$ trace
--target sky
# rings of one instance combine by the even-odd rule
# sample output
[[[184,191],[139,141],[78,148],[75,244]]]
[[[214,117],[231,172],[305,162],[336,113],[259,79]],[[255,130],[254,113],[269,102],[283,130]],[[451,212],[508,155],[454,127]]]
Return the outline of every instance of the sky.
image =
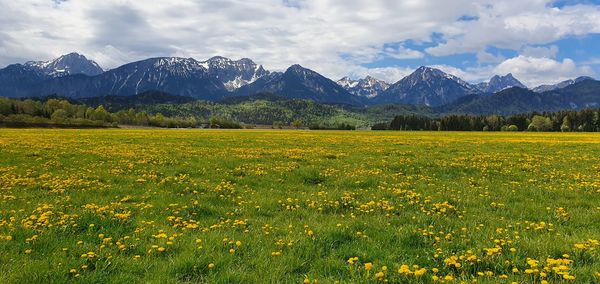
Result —
[[[105,69],[111,69],[132,61],[165,56],[191,57],[201,61],[217,55],[234,59],[249,58],[273,71],[282,71],[293,64],[300,64],[335,80],[345,76],[357,78],[369,75],[394,83],[422,65],[435,67],[471,82],[487,81],[491,76],[511,73],[529,87],[554,83],[584,75],[598,78],[600,74],[600,0],[524,0],[451,0],[194,0],[145,1],[122,0],[0,0],[0,67],[32,60],[48,60],[70,52],[78,52],[97,62]]]

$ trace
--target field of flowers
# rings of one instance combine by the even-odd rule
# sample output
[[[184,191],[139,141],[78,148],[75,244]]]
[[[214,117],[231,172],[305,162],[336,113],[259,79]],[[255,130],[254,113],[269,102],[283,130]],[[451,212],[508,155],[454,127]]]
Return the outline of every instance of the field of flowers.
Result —
[[[600,134],[397,132],[150,130],[0,130],[0,283],[59,283],[72,281],[90,283],[165,283],[196,282],[219,283],[358,283],[384,281],[399,283],[600,283]]]

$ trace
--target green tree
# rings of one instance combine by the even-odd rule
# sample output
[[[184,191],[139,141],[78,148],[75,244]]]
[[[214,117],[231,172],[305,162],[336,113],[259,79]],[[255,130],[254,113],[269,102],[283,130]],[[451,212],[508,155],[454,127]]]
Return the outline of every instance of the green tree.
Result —
[[[61,108],[60,103],[60,101],[56,99],[48,99],[44,105],[44,111],[49,118],[56,110]]]
[[[595,129],[595,131],[600,131],[600,109],[595,112],[594,111],[593,121],[593,125]]]
[[[283,123],[279,122],[275,121],[277,122],[273,122],[272,128],[275,129],[282,129],[283,127]]]
[[[73,114],[73,117],[77,118],[81,118],[82,119],[86,117],[86,113],[87,107],[84,105],[77,105],[73,108],[75,108],[75,110]]]
[[[110,122],[110,117],[111,119],[110,113],[101,105],[95,109],[89,118],[89,119],[94,120],[96,120],[106,122]]]
[[[209,120],[209,128],[218,128],[220,127],[219,123],[219,119],[216,117],[211,117]]]
[[[56,109],[51,116],[51,120],[53,123],[60,124],[64,124],[68,118],[69,117],[67,111],[63,109]]]
[[[164,127],[168,126],[168,120],[160,113],[159,113],[154,116],[150,118],[150,124],[153,126]]]
[[[137,125],[146,126],[149,124],[149,117],[147,113],[145,112],[141,112],[137,113],[135,118],[135,122]]]
[[[552,122],[550,118],[538,115],[535,115],[532,119],[530,124],[528,128],[528,130],[533,131],[547,131],[552,130]]]
[[[302,126],[302,122],[299,120],[297,119],[292,122],[292,126],[297,129],[301,127]]]
[[[5,116],[9,115],[13,113],[12,108],[12,104],[10,100],[9,99],[0,97],[0,115],[4,115]]]
[[[495,131],[499,130],[500,126],[500,118],[496,115],[491,115],[487,117],[486,116],[486,121],[490,131]]]
[[[21,113],[26,114],[31,116],[35,116],[39,114],[39,106],[38,108],[39,103],[37,103],[29,99],[28,99],[24,101],[23,101],[19,104]]]
[[[562,126],[561,124],[560,130],[563,132],[569,132],[571,129],[571,125],[568,116],[565,116],[563,119]]]

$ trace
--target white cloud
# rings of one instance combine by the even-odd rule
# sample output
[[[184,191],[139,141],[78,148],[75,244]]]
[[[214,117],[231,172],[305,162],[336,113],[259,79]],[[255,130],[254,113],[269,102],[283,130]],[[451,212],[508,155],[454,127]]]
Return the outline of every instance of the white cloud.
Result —
[[[480,51],[478,52],[477,53],[477,59],[478,63],[497,63],[502,62],[505,58],[501,55],[496,55],[489,53],[485,51]]]
[[[467,68],[463,69],[451,66],[445,65],[434,65],[433,67],[460,78],[468,82],[476,83],[489,80],[494,75],[493,71],[493,67],[489,66]]]
[[[415,50],[409,49],[403,46],[399,46],[394,48],[392,47],[385,48],[384,52],[388,56],[398,59],[414,59],[423,58],[425,54],[419,51]]]
[[[528,87],[535,87],[544,84],[553,84],[570,79],[585,75],[591,76],[595,73],[589,66],[578,66],[572,59],[565,59],[561,61],[549,58],[519,55],[515,57],[507,59],[496,65],[488,65],[461,69],[456,67],[444,65],[440,65],[432,66],[445,72],[461,78],[472,83],[476,83],[489,80],[493,75],[504,75],[511,73],[516,78]]]
[[[593,70],[587,66],[578,67],[572,59],[566,59],[559,61],[548,58],[537,58],[520,55],[516,57],[506,60],[494,68],[494,72],[500,74],[512,73],[517,78],[528,86],[533,87],[543,84],[551,84],[570,79],[584,75],[593,75]]]
[[[488,65],[462,69],[451,66],[443,65],[432,66],[445,72],[461,78],[472,83],[476,83],[489,80],[493,75],[504,75],[511,73],[516,78],[528,87],[535,87],[544,84],[553,84],[570,79],[585,75],[591,76],[595,73],[589,66],[578,66],[572,59],[565,59],[561,61],[549,58],[524,56],[523,54],[515,57],[507,59],[496,65]]]
[[[476,52],[483,50],[488,46],[493,46],[507,49],[518,50],[527,45],[538,45],[547,44],[568,36],[574,36],[600,32],[600,10],[599,6],[584,5],[566,6],[561,9],[550,6],[552,1],[546,0],[534,0],[530,1],[496,1],[496,3],[483,3],[478,6],[478,20],[472,21],[461,21],[453,23],[448,27],[444,28],[444,38],[446,42],[427,49],[428,53],[438,56]]]
[[[73,0],[63,1],[39,0],[0,0],[0,66],[27,60],[45,60],[73,51],[81,52],[96,60],[105,68],[112,68],[129,61],[158,56],[172,56],[193,57],[201,60],[217,55],[234,58],[249,57],[271,70],[283,70],[292,64],[298,63],[331,78],[337,78],[350,74],[380,74],[393,81],[408,68],[388,66],[368,70],[361,65],[380,60],[385,56],[401,59],[418,59],[424,56],[423,52],[406,48],[402,43],[408,40],[417,43],[433,43],[432,34],[443,34],[444,42],[426,50],[432,55],[448,55],[462,53],[477,53],[480,63],[496,64],[503,61],[503,57],[484,52],[490,46],[513,49],[533,57],[533,50],[524,51],[526,46],[539,46],[567,36],[600,32],[600,10],[598,6],[586,5],[568,6],[560,9],[550,7],[551,0],[509,0],[505,1],[477,0],[440,1],[436,0],[407,1],[379,0],[366,1],[358,0],[173,0],[169,1],[149,0],[145,1],[123,0]],[[389,43],[401,43],[398,48],[384,49]],[[457,21],[467,15],[473,20]]]
[[[358,68],[351,72],[351,76],[355,78],[363,78],[369,75],[380,80],[390,83],[395,83],[415,71],[413,68],[407,67],[383,67],[381,68]]]
[[[600,57],[593,57],[589,59],[581,63],[584,65],[600,65]]]
[[[461,78],[472,83],[476,83],[486,81],[495,75],[505,75],[510,73],[522,83],[529,87],[536,87],[543,84],[553,84],[585,75],[590,76],[594,75],[593,70],[587,66],[578,66],[572,59],[565,59],[560,61],[549,58],[519,55],[505,60],[497,65],[488,65],[461,69],[456,67],[445,65],[440,65],[432,66],[448,73]]]
[[[541,47],[528,46],[524,47],[520,53],[521,55],[529,57],[538,57],[555,58],[559,50],[558,46],[554,45],[552,45],[547,47],[539,46]]]
[[[216,55],[221,55],[235,58],[246,57],[252,58],[271,69],[281,70],[294,63],[310,66],[324,66],[316,70],[331,76],[339,75],[335,68],[330,70],[327,66],[343,65],[348,60],[357,65],[377,59],[382,54],[384,44],[391,42],[401,42],[409,39],[429,41],[431,33],[440,25],[453,21],[467,11],[475,7],[466,0],[460,0],[444,9],[439,9],[440,5],[432,1],[371,1],[345,0],[296,1],[264,0],[256,1],[210,0],[195,1],[189,0],[157,1],[103,0],[67,1],[60,4],[47,0],[26,0],[22,1],[0,0],[0,22],[6,35],[2,39],[12,39],[13,45],[1,45],[7,51],[0,55],[0,65],[11,64],[15,57],[7,54],[19,54],[18,58],[47,59],[72,51],[78,51],[89,55],[94,54],[101,65],[110,68],[120,64],[119,59],[141,59],[151,56],[165,56],[178,55],[203,59]],[[397,56],[418,56],[417,51],[399,50]],[[112,53],[127,55],[116,59],[109,58]]]
[[[431,67],[439,69],[447,73],[458,77],[468,82],[477,83],[487,81],[494,75],[504,75],[511,73],[516,78],[528,87],[535,87],[544,84],[554,84],[566,80],[575,78],[581,76],[594,76],[594,71],[587,65],[600,64],[597,59],[584,65],[579,66],[571,59],[565,59],[561,61],[550,58],[538,57],[533,57],[520,55],[515,57],[504,60],[496,65],[488,65],[464,68],[460,68],[447,65],[432,65]],[[415,69],[406,67],[388,67],[384,68],[374,68],[372,69],[360,68],[350,73],[355,77],[362,77],[369,75],[393,83],[412,73]]]

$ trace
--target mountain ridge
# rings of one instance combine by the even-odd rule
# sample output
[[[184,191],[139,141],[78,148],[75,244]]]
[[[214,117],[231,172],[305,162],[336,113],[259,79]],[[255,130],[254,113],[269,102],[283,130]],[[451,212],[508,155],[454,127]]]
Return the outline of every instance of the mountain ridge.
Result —
[[[513,87],[528,88],[514,77],[511,72],[506,75],[504,76],[495,75],[487,82],[482,82],[474,86],[483,93],[491,94],[496,93],[505,89]]]
[[[363,103],[359,97],[353,95],[341,86],[329,79],[312,70],[305,68],[298,64],[294,64],[282,73],[273,73],[235,91],[235,96],[247,96],[255,93],[264,92],[280,95],[293,99],[310,99],[316,102],[328,103],[351,104],[358,105]]]
[[[517,87],[508,88],[494,94],[485,96],[479,95],[468,97],[464,97],[451,104],[439,107],[437,110],[441,112],[452,113],[481,114],[498,114],[503,115],[534,112],[556,111],[568,109],[579,109],[600,107],[600,81],[592,80],[584,80],[561,89],[553,90],[540,93],[528,89]]]
[[[13,97],[29,97],[55,95],[76,98],[107,96],[129,96],[151,91],[163,92],[175,95],[210,101],[218,101],[233,97],[245,97],[260,93],[272,93],[288,99],[305,99],[317,102],[357,106],[387,104],[422,105],[432,107],[455,107],[466,102],[484,104],[479,95],[495,95],[513,87],[526,87],[509,73],[503,76],[496,75],[486,82],[471,84],[457,77],[432,67],[422,66],[409,75],[392,84],[369,76],[356,80],[345,77],[335,82],[318,73],[295,63],[283,72],[272,72],[248,58],[234,60],[217,55],[201,62],[193,58],[171,57],[155,57],[128,63],[107,71],[102,70],[97,63],[78,53],[70,53],[48,61],[30,61],[23,64],[12,64],[0,70],[0,96]],[[562,105],[567,108],[577,108],[597,105],[600,101],[593,93],[586,89],[579,89],[570,94],[573,98],[569,101],[562,95]],[[542,87],[555,91],[592,79],[588,77],[581,77],[554,85],[540,86],[532,90],[539,92]],[[510,108],[511,101],[497,101],[495,106],[489,105],[488,113],[498,108]],[[520,103],[534,103],[527,98],[519,99]],[[520,91],[522,96],[537,96]]]
[[[365,76],[367,77],[357,80],[353,80],[348,77],[344,77],[335,82],[343,87],[350,93],[360,97],[373,98],[379,95],[389,88],[390,84],[382,80],[380,80],[369,75]]]
[[[79,74],[84,74],[90,76],[94,76],[102,74],[104,71],[95,61],[87,59],[85,56],[75,52],[73,52],[48,61],[27,61],[24,65],[37,69],[41,72],[50,77],[58,77]]]
[[[581,76],[574,79],[571,79],[560,82],[556,84],[551,84],[541,85],[532,89],[533,91],[538,92],[542,92],[551,91],[564,88],[579,82],[586,80],[594,80],[593,78],[586,76]]]
[[[260,78],[269,74],[270,72],[264,69],[262,65],[259,65],[250,59],[246,58],[235,60],[220,56],[215,56],[205,61],[201,62],[202,66],[208,70],[209,74],[218,78],[229,92],[248,84],[252,83]]]
[[[421,66],[412,73],[395,83],[389,86],[386,91],[372,100],[378,103],[386,103],[419,104],[430,106],[438,106],[449,103],[465,95],[478,92],[476,88],[459,78],[432,67]]]

